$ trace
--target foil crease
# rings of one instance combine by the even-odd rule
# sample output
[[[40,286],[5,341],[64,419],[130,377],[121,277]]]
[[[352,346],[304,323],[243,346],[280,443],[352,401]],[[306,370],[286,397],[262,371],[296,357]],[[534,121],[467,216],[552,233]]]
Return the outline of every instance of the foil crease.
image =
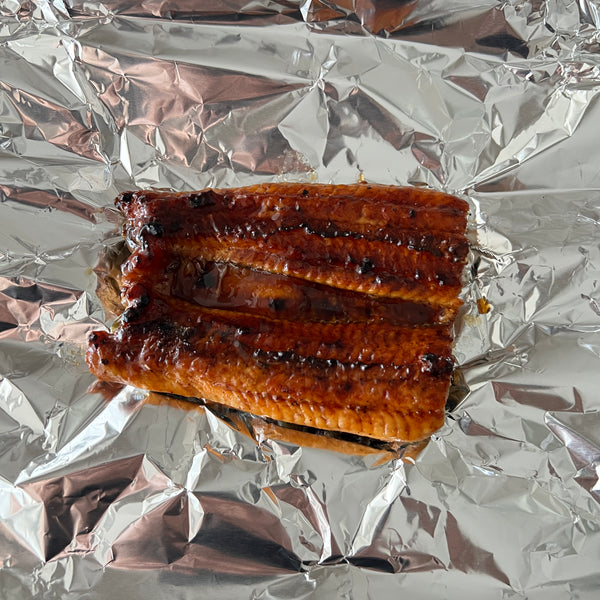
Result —
[[[258,600],[325,598],[595,598],[600,584],[600,397],[600,152],[597,140],[600,121],[600,9],[595,1],[448,2],[408,0],[298,1],[8,0],[0,4],[0,547],[1,598],[250,598]],[[209,405],[170,401],[132,389],[95,388],[82,356],[88,332],[112,323],[97,294],[97,265],[105,250],[119,246],[120,233],[112,199],[123,190],[154,187],[178,190],[282,180],[350,183],[362,176],[368,181],[429,186],[467,197],[471,203],[472,260],[455,342],[465,398],[449,410],[444,428],[416,451],[344,441],[328,447],[328,438],[291,431],[249,416]],[[491,310],[479,313],[478,299]]]

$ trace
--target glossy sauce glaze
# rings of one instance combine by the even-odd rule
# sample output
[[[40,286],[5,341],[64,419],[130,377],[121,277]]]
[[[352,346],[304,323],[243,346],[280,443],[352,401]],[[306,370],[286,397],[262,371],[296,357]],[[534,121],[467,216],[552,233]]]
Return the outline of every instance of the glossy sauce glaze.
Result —
[[[361,184],[354,186],[270,184],[245,188],[174,194],[155,192],[125,193],[116,200],[126,219],[125,230],[132,253],[122,268],[122,300],[126,309],[116,332],[95,332],[91,338],[87,358],[93,372],[103,379],[127,382],[154,391],[201,397],[281,421],[383,439],[420,440],[441,426],[453,364],[450,330],[460,304],[461,276],[468,250],[464,230],[468,204],[457,198],[433,191]]]
[[[136,250],[124,267],[122,282],[125,300],[133,302],[130,290],[139,281],[150,282],[155,293],[188,301],[207,308],[219,308],[250,313],[274,319],[322,322],[361,322],[381,320],[394,325],[448,324],[454,317],[456,308],[434,304],[366,294],[346,289],[332,287],[298,278],[221,261],[207,260],[200,256],[187,257],[176,252],[162,239],[147,239],[143,247]]]

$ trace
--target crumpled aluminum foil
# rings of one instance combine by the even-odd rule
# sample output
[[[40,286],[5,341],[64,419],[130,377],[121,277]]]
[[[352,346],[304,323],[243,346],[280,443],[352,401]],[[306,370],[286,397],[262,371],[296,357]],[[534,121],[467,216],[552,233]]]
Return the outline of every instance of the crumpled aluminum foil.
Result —
[[[591,0],[511,1],[264,0],[192,2],[188,0],[6,0],[0,4],[0,590],[1,598],[248,598],[264,600],[323,598],[595,598],[600,587],[600,149],[600,6]],[[463,195],[472,202],[473,255],[464,311],[457,328],[456,355],[468,394],[448,415],[446,426],[417,453],[345,443],[329,449],[320,436],[297,436],[248,415],[182,402],[170,402],[134,389],[95,389],[82,355],[88,331],[111,323],[96,294],[98,258],[121,239],[112,198],[128,188],[166,187],[179,190],[280,180],[351,183],[361,176],[372,182],[424,185]],[[479,313],[477,300],[492,310]]]

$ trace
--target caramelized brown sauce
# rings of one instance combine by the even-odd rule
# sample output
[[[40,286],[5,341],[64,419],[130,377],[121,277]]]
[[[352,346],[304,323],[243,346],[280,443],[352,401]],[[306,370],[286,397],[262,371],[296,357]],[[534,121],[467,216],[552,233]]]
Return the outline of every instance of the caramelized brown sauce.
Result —
[[[485,314],[489,313],[491,309],[491,305],[490,304],[485,297],[482,297],[477,299],[477,305],[479,314]]]
[[[174,297],[194,302],[198,306],[244,312],[280,320],[295,320],[307,322],[355,322],[384,321],[394,325],[420,325],[446,322],[450,316],[450,311],[440,306],[369,295],[341,289],[337,289],[293,277],[271,273],[227,263],[198,259],[186,260],[171,255],[171,262],[161,274],[162,281],[156,283],[161,291],[169,290]]]
[[[121,292],[124,311],[117,331],[92,334],[87,358],[91,368],[101,379],[125,382],[158,392],[203,398],[283,422],[387,440],[421,440],[441,426],[453,365],[450,330],[460,304],[461,275],[469,247],[464,234],[467,206],[464,201],[438,192],[367,184],[348,186],[289,184],[267,184],[253,187],[174,194],[147,191],[123,194],[116,202],[127,218],[125,230],[133,253],[122,267]]]

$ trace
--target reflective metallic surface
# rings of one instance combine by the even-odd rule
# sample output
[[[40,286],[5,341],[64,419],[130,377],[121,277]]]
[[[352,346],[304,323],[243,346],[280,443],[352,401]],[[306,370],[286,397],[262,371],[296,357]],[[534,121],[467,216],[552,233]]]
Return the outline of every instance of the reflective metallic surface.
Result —
[[[599,588],[600,526],[600,149],[600,10],[596,2],[312,1],[249,2],[10,0],[0,3],[0,559],[0,598],[249,598],[265,600],[323,598],[595,598]],[[160,186],[177,190],[281,180],[352,183],[362,175],[372,182],[423,185],[462,195],[472,201],[473,254],[454,351],[469,393],[448,415],[446,426],[421,449],[397,449],[291,431],[233,411],[146,395],[136,389],[95,388],[82,356],[87,332],[113,322],[98,299],[95,269],[104,251],[120,244],[119,220],[111,202],[123,190]],[[491,310],[480,314],[476,301],[486,298]]]

